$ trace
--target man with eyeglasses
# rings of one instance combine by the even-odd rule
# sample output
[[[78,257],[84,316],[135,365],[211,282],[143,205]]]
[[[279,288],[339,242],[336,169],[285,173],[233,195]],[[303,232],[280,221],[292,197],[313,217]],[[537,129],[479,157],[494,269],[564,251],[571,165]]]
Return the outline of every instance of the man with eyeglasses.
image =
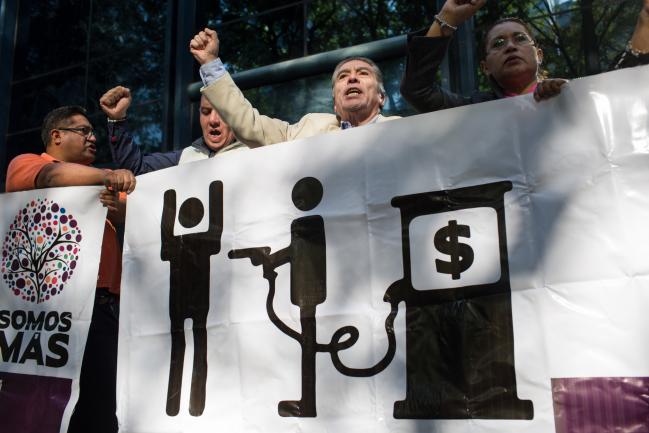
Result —
[[[53,187],[93,185],[105,185],[98,199],[108,208],[108,218],[105,224],[94,307],[81,369],[80,386],[80,396],[71,419],[68,433],[95,432],[117,433],[117,422],[115,410],[118,320],[118,296],[120,288],[121,266],[121,252],[117,240],[114,224],[123,221],[125,209],[124,199],[120,200],[119,193],[132,193],[136,182],[134,175],[129,170],[111,170],[92,167],[96,151],[94,131],[83,108],[76,106],[64,106],[51,111],[46,115],[41,130],[41,137],[45,145],[45,152],[41,154],[25,154],[17,156],[9,164],[6,181],[7,192]]]
[[[325,113],[307,113],[297,123],[291,124],[283,120],[260,114],[245,97],[226,70],[219,56],[220,44],[216,31],[206,28],[194,36],[189,45],[190,52],[201,66],[200,71],[204,86],[201,92],[220,113],[240,140],[251,148],[298,139],[399,118],[395,116],[386,117],[380,113],[386,100],[382,74],[379,68],[372,60],[362,57],[351,57],[344,59],[335,67],[332,80],[333,107],[335,114]]]
[[[484,6],[487,0],[447,0],[443,6],[429,29],[413,33],[408,36],[406,68],[401,85],[401,92],[404,98],[417,110],[421,112],[433,111],[529,93],[534,93],[534,97],[538,101],[550,98],[559,94],[562,86],[568,81],[561,79],[547,79],[541,67],[544,52],[538,47],[527,23],[517,18],[505,18],[498,21],[487,30],[482,48],[483,54],[481,69],[488,78],[492,89],[485,92],[476,92],[467,97],[443,90],[436,78],[438,69],[446,54],[452,35],[459,25],[474,16],[480,8]],[[624,54],[615,68],[633,66],[647,63],[649,48],[649,0],[644,0],[644,6],[639,15],[637,26]]]

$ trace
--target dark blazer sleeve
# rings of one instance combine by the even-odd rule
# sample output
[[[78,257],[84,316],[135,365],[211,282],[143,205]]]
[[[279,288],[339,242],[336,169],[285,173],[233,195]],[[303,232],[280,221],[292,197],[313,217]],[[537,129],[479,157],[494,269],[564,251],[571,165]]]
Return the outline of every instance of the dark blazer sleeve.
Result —
[[[426,37],[426,29],[408,35],[406,65],[400,88],[402,96],[419,112],[427,112],[471,104],[471,98],[462,96],[442,89],[437,78],[439,67],[446,55],[451,39],[446,37]]]
[[[182,149],[159,153],[155,153],[143,155],[138,146],[134,143],[132,134],[128,128],[127,121],[108,124],[108,138],[113,160],[119,168],[129,169],[136,175],[142,174],[170,167],[177,165],[181,157]]]

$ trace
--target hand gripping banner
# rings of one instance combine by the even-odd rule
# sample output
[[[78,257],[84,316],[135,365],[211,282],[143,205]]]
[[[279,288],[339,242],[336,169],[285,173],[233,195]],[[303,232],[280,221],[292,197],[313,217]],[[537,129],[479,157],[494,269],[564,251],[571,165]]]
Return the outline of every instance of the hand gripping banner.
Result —
[[[649,68],[635,68],[571,82],[558,98],[541,103],[521,97],[413,117],[222,156],[141,176],[136,191],[129,197],[124,264],[118,376],[118,415],[122,432],[272,432],[319,431],[479,433],[583,433],[642,430],[649,416],[645,399],[649,379],[647,310],[649,295],[649,88],[630,84],[648,81]]]

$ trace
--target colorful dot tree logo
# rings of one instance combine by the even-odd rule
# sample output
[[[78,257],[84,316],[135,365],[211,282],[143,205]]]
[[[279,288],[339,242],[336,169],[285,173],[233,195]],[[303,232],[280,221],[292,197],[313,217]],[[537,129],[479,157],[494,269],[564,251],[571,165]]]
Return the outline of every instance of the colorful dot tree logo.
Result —
[[[41,303],[62,292],[68,280],[72,277],[78,262],[82,234],[76,219],[57,203],[45,198],[31,201],[17,214],[4,239],[0,268],[4,282],[14,294],[29,302]]]

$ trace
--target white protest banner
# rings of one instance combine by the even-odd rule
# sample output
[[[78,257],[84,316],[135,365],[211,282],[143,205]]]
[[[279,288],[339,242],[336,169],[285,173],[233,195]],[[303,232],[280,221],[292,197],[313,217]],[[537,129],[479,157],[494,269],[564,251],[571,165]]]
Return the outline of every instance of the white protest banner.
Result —
[[[65,432],[79,393],[79,376],[93,305],[106,211],[98,201],[99,187],[77,187],[44,189],[0,195],[0,234],[2,240],[0,262],[0,431],[28,433],[54,433]]]
[[[538,104],[527,96],[402,119],[238,153],[141,176],[128,204],[118,367],[118,414],[121,432],[286,432],[589,433],[642,426],[648,415],[644,400],[649,379],[649,85],[649,68],[635,68],[571,82],[558,98]]]

